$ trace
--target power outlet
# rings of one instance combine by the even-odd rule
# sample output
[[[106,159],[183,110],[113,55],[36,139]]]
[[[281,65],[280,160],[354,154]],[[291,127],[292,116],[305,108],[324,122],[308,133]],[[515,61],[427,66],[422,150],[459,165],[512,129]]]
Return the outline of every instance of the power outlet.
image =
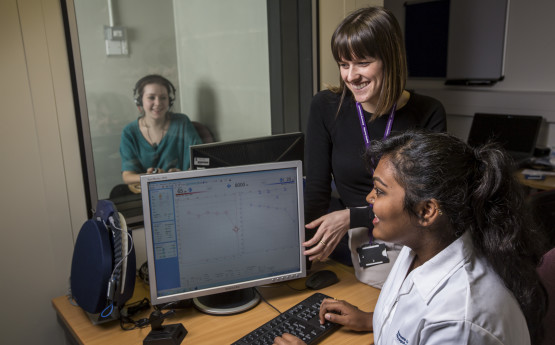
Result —
[[[106,53],[108,56],[119,55],[129,55],[128,47],[127,36],[125,27],[109,26],[104,26],[104,32],[106,47]]]

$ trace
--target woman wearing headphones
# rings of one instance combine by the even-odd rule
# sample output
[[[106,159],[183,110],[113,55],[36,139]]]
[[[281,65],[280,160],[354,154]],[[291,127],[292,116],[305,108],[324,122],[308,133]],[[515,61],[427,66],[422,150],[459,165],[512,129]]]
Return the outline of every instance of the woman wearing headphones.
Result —
[[[141,114],[137,120],[130,123],[125,127],[122,133],[120,148],[120,153],[122,161],[122,178],[126,184],[133,184],[140,183],[140,175],[145,174],[185,170],[189,169],[189,146],[203,143],[189,118],[185,114],[173,113],[170,110],[174,100],[175,89],[172,83],[164,77],[157,75],[147,75],[137,82],[134,90],[135,102]]]

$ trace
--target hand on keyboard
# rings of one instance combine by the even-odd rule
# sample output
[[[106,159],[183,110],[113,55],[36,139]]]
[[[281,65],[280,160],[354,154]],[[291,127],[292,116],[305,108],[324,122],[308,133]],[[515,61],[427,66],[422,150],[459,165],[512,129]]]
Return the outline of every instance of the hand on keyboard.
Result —
[[[263,325],[248,334],[232,344],[234,345],[246,345],[255,344],[257,345],[274,344],[274,339],[281,336],[286,333],[291,334],[300,340],[296,342],[282,344],[302,344],[306,343],[311,345],[315,344],[332,332],[338,329],[341,325],[329,322],[320,323],[319,311],[322,300],[328,296],[319,293],[315,293],[309,297]]]
[[[352,330],[359,331],[372,331],[372,313],[368,313],[361,311],[356,307],[344,301],[339,301],[334,299],[326,298],[321,303],[318,318],[318,322],[324,322],[324,324],[336,325],[343,325]],[[305,344],[305,342],[291,334],[286,333],[275,338],[274,343],[276,345],[298,345]]]
[[[354,331],[372,331],[372,313],[364,312],[360,310],[356,307],[345,301],[330,299],[324,299],[321,305],[319,314],[320,320],[324,319],[328,322],[331,322],[342,325]]]

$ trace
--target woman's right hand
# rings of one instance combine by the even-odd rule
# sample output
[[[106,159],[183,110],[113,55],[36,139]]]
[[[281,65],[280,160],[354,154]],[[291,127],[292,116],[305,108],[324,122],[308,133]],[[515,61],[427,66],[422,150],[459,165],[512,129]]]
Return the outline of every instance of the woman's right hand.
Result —
[[[125,183],[129,185],[134,184],[140,184],[140,176],[144,174],[133,172],[135,171],[123,171],[122,174],[122,178],[124,182]],[[165,172],[163,169],[159,168],[150,167],[146,170],[146,174],[150,174],[161,173]]]
[[[303,246],[308,248],[313,247],[304,251],[304,255],[309,256],[309,260],[313,261],[317,259],[321,261],[325,260],[332,252],[338,244],[343,236],[347,233],[350,225],[350,209],[345,209],[327,214],[305,225],[306,228],[311,229],[318,227],[317,231],[311,239],[303,243]]]
[[[364,312],[347,302],[333,299],[325,298],[320,307],[319,315],[321,324],[328,321],[342,325],[354,331],[365,331],[369,332],[373,330],[373,320],[372,322],[373,313]]]

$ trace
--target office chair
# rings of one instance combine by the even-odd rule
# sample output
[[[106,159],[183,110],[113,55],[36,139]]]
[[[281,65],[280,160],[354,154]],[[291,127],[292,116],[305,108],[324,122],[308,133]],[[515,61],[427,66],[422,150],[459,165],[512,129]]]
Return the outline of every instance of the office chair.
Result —
[[[555,248],[553,248],[545,254],[542,262],[538,269],[539,276],[546,289],[548,297],[548,309],[543,321],[544,335],[544,339],[540,345],[551,345],[555,344],[555,322]]]
[[[208,128],[207,126],[196,121],[192,121],[193,124],[203,143],[210,143],[214,142],[214,139],[212,134]]]

